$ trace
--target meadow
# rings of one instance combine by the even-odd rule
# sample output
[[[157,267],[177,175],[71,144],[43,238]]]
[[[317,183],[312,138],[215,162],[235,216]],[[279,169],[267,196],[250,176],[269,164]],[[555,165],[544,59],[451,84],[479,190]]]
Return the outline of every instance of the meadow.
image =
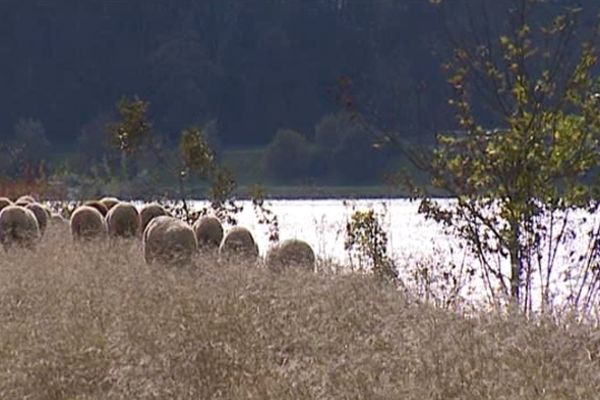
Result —
[[[0,398],[7,399],[369,399],[595,399],[600,391],[600,332],[593,321],[582,321],[566,316],[552,319],[523,317],[492,310],[465,313],[437,308],[420,301],[418,297],[359,273],[333,273],[322,267],[320,273],[290,271],[280,274],[242,262],[224,266],[200,257],[189,268],[177,269],[145,265],[139,240],[75,248],[67,232],[51,229],[34,252],[15,250],[0,254]]]

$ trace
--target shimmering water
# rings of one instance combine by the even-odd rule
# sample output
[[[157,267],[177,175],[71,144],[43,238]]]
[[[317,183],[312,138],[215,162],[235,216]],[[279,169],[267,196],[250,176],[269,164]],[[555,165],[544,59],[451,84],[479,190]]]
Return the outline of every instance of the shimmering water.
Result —
[[[431,221],[426,221],[423,216],[418,214],[418,203],[402,199],[350,200],[339,200],[276,200],[267,202],[267,206],[278,218],[280,239],[294,238],[303,239],[311,245],[319,257],[344,262],[348,261],[348,254],[344,249],[345,229],[347,221],[355,210],[367,210],[371,208],[379,212],[381,224],[387,233],[390,255],[395,258],[404,257],[410,254],[431,254],[435,246],[446,245],[454,240],[443,233],[437,224]],[[238,216],[238,225],[246,227],[254,233],[262,254],[266,253],[270,245],[268,238],[268,228],[258,223],[257,214],[250,201],[242,201],[243,210]],[[192,207],[196,209],[206,206],[206,202],[193,202]]]
[[[336,200],[278,200],[266,202],[266,206],[278,217],[280,239],[296,238],[304,240],[312,246],[319,258],[331,260],[347,265],[354,263],[344,248],[346,223],[354,211],[373,209],[380,215],[380,222],[388,236],[388,255],[395,261],[397,266],[410,265],[423,261],[430,264],[469,266],[474,266],[479,270],[471,288],[478,295],[486,292],[478,261],[466,251],[459,240],[443,231],[441,227],[433,221],[427,220],[418,212],[419,203],[401,199]],[[570,223],[567,228],[571,233],[566,235],[556,255],[556,266],[552,271],[550,280],[557,289],[555,295],[557,299],[564,299],[577,290],[581,261],[579,257],[586,252],[589,244],[585,233],[597,225],[600,215],[593,216],[582,211],[570,213]],[[261,254],[265,255],[271,245],[268,239],[268,226],[259,224],[257,213],[250,201],[240,202],[244,210],[237,216],[238,225],[246,227],[252,231],[259,246]],[[533,291],[538,292],[539,282],[546,279],[541,268],[532,271]],[[493,261],[506,277],[510,269],[507,259],[497,258]],[[203,208],[207,203],[197,201],[191,203],[193,208]],[[540,259],[540,265],[545,266],[547,258],[544,254]],[[452,200],[439,200],[446,203]]]

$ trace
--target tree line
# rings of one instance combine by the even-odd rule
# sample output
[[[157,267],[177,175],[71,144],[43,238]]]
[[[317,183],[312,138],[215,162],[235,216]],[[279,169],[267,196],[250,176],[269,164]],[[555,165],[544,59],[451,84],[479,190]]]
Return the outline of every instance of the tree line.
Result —
[[[439,67],[453,48],[445,39],[443,16],[426,1],[296,0],[203,1],[185,0],[176,3],[134,0],[126,2],[92,0],[84,2],[68,1],[58,3],[31,0],[27,1],[3,1],[0,5],[0,54],[5,61],[0,66],[1,106],[0,131],[4,139],[14,137],[17,121],[33,119],[42,123],[54,149],[76,150],[78,138],[99,120],[114,117],[113,104],[123,95],[138,95],[152,103],[154,125],[171,141],[175,141],[178,132],[187,126],[216,120],[222,142],[229,146],[263,145],[269,142],[279,129],[293,129],[312,136],[317,121],[339,110],[334,94],[336,83],[341,76],[352,80],[357,101],[381,128],[401,131],[408,137],[427,135],[434,129],[446,127],[452,120],[446,106],[447,88]],[[462,7],[457,1],[456,14],[460,15]]]

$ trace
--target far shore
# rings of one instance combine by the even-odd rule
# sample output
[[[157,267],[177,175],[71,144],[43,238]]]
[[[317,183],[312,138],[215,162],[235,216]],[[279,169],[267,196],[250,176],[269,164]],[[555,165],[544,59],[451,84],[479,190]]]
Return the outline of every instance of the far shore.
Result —
[[[338,199],[411,199],[410,194],[405,190],[383,185],[361,186],[316,186],[300,185],[296,186],[286,185],[259,185],[261,192],[265,199],[270,200],[309,200]],[[235,191],[233,197],[238,200],[252,200],[255,191],[257,186],[253,185],[240,185]],[[196,200],[210,200],[207,196],[208,188],[196,187],[186,191],[186,198],[192,198]],[[120,198],[133,198],[143,200],[152,200],[156,198],[156,195],[149,196],[142,192],[138,193],[121,193]],[[168,190],[168,193],[161,197],[177,199],[180,195],[176,190]],[[435,197],[447,197],[440,193],[435,195]]]

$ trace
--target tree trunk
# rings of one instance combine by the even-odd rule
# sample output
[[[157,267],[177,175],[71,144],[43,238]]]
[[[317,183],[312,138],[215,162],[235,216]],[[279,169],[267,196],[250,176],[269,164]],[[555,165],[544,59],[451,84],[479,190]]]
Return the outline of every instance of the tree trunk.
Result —
[[[511,234],[512,238],[510,244],[510,253],[511,273],[510,277],[511,293],[511,298],[516,304],[520,304],[520,290],[522,282],[522,272],[523,268],[522,264],[520,248],[520,228],[518,222],[511,222]]]

